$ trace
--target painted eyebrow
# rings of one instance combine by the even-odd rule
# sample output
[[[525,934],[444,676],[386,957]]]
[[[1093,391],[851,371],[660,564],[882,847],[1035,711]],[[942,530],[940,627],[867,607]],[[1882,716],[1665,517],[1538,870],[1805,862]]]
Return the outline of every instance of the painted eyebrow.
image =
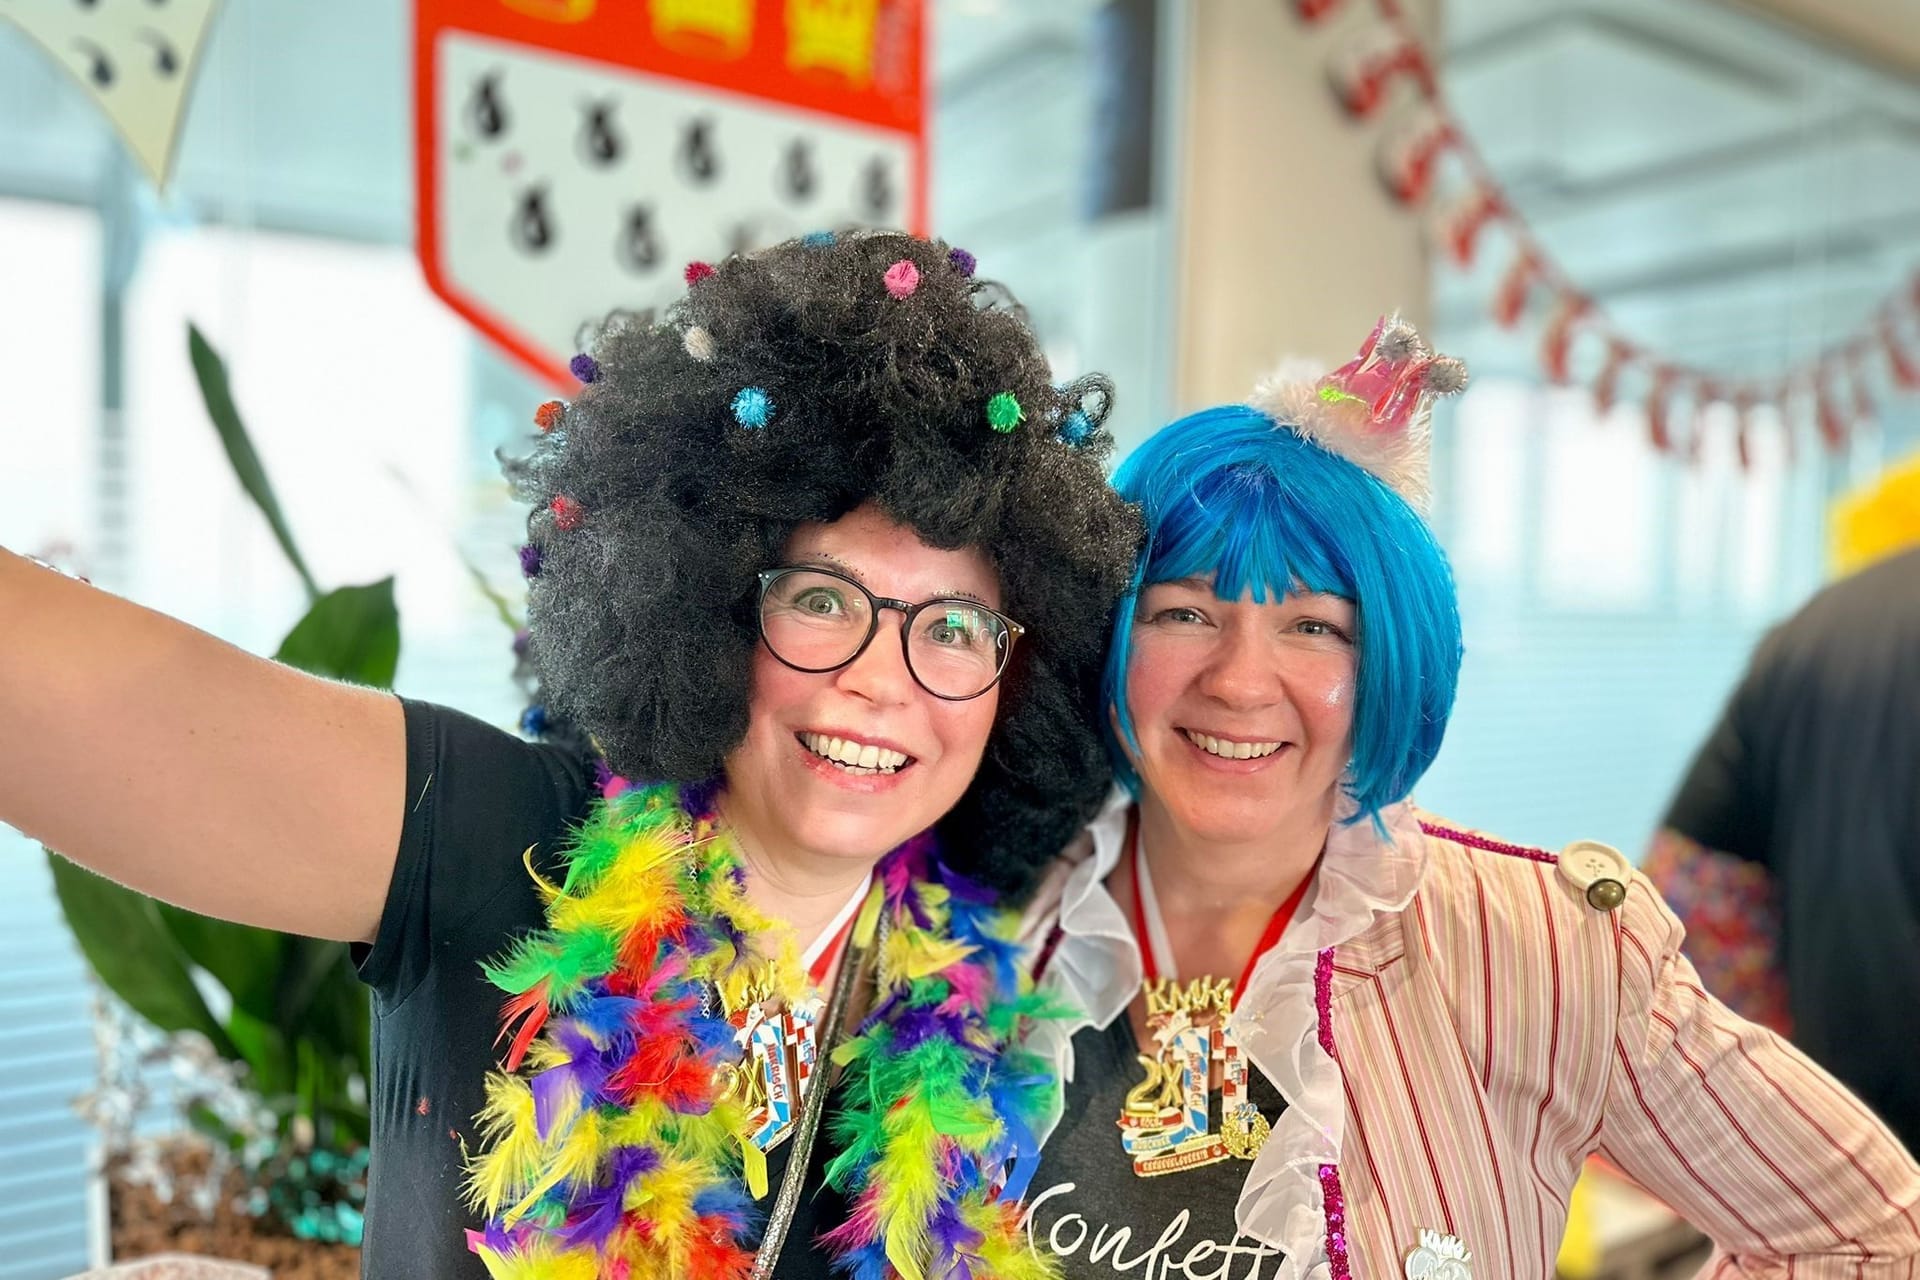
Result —
[[[871,590],[871,585],[855,567],[829,553],[814,552],[802,555],[797,563],[812,563],[825,565],[839,570]],[[976,593],[959,589],[950,589],[938,592],[928,599],[963,599],[979,604],[983,609],[994,610],[993,606]]]

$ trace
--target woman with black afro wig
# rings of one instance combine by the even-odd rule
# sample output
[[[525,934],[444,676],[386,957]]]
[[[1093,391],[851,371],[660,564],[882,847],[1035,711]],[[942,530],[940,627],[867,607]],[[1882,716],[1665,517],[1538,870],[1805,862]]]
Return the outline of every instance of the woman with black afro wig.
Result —
[[[1002,682],[1001,711],[973,784],[941,824],[950,864],[1016,898],[1097,808],[1111,780],[1101,738],[1090,716],[1104,659],[1104,624],[1129,571],[1137,520],[1103,478],[1111,438],[1099,431],[1112,389],[1099,374],[1056,387],[1033,335],[1000,288],[974,279],[966,252],[892,233],[799,240],[704,272],[663,324],[610,323],[591,356],[598,373],[529,460],[510,469],[530,504],[531,653],[546,713],[591,734],[614,773],[653,780],[715,778],[747,730],[753,655],[759,646],[753,575],[776,562],[797,527],[872,506],[934,548],[979,548],[998,577],[1005,612],[1025,625]],[[575,503],[591,514],[573,531],[559,528]],[[996,398],[1017,416],[1010,425],[989,421]],[[744,425],[736,409],[750,416],[765,398],[765,423]],[[910,294],[893,296],[906,270],[917,276]]]
[[[354,963],[373,994],[372,1158],[363,1247],[364,1275],[533,1279],[682,1276],[1041,1277],[1054,1271],[1021,1237],[1019,1201],[1051,1093],[1048,1066],[1020,1040],[1050,1010],[1023,976],[1014,910],[1038,872],[1092,816],[1111,780],[1093,721],[1110,610],[1132,567],[1139,519],[1103,480],[1109,383],[1093,376],[1058,387],[1022,315],[961,250],[899,234],[823,234],[687,271],[689,291],[659,322],[617,317],[572,365],[580,393],[539,407],[535,449],[508,469],[533,509],[521,561],[532,590],[526,654],[540,690],[532,743],[448,709],[308,676],[0,551],[0,818],[107,876],[205,914],[354,944]]]

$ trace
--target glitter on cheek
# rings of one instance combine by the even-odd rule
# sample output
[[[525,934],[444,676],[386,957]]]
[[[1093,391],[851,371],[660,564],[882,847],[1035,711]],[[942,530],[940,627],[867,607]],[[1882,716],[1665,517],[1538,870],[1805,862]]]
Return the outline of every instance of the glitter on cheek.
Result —
[[[1330,683],[1323,694],[1322,702],[1328,709],[1339,709],[1352,704],[1355,681],[1349,676]]]

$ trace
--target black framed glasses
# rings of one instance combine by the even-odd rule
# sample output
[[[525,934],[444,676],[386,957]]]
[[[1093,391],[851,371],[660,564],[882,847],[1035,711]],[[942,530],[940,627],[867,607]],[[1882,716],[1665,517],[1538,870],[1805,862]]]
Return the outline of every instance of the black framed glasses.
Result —
[[[902,613],[901,642],[908,671],[923,689],[942,700],[964,701],[986,694],[1003,677],[1015,640],[1025,632],[1019,623],[972,599],[944,596],[915,603],[874,595],[857,580],[833,570],[810,566],[788,566],[761,571],[758,614],[760,635],[775,658],[794,670],[818,674],[843,668],[860,657],[878,631],[880,611],[888,608]]]

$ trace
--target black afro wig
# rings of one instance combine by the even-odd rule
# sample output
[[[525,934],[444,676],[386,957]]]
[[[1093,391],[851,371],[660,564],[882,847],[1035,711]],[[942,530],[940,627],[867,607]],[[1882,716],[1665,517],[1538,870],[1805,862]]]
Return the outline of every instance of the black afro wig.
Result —
[[[1006,291],[972,277],[972,258],[941,243],[888,232],[797,240],[690,272],[691,288],[659,322],[615,316],[575,368],[588,382],[527,457],[508,466],[522,497],[534,504],[529,524],[531,662],[553,730],[590,737],[616,773],[645,780],[714,779],[747,730],[758,571],[774,564],[798,524],[834,521],[869,501],[937,548],[980,547],[998,569],[1006,612],[1028,628],[1007,672],[1000,711],[977,779],[941,825],[946,860],[956,869],[1017,897],[1100,804],[1111,776],[1093,720],[1110,611],[1133,565],[1140,520],[1104,480],[1110,383],[1096,375],[1056,388],[1036,339]]]

